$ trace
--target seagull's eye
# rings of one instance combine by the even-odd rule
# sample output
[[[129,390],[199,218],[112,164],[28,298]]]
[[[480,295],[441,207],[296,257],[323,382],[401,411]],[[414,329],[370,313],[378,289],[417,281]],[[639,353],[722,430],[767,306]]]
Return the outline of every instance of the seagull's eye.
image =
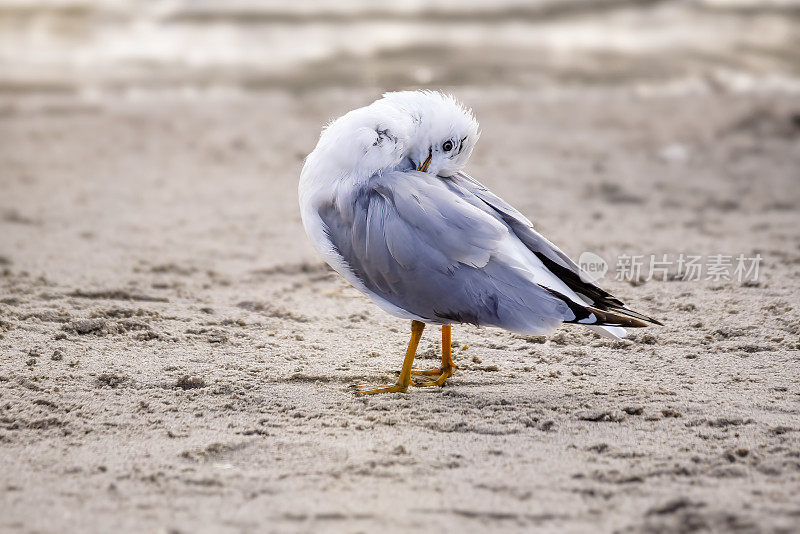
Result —
[[[452,150],[454,146],[453,142],[450,140],[448,140],[443,143],[442,148],[443,152],[448,152]]]

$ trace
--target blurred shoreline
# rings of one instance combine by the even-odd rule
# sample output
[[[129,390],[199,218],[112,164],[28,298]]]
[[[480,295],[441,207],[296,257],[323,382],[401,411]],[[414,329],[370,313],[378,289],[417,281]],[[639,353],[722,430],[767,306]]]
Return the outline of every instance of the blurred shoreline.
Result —
[[[674,91],[747,93],[754,92],[800,94],[800,2],[705,1],[687,2],[637,1],[560,1],[478,3],[472,2],[446,3],[435,8],[416,2],[377,6],[360,2],[232,3],[215,1],[195,2],[73,2],[37,3],[6,0],[0,3],[0,97],[15,98],[40,95],[97,96],[140,94],[246,93],[273,90],[305,91],[334,87],[500,87],[544,91],[565,87],[664,87]]]

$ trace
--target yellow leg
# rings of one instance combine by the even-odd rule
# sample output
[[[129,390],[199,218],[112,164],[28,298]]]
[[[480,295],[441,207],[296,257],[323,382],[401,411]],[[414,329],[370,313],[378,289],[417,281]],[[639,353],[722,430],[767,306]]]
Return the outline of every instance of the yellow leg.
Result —
[[[416,353],[417,348],[425,325],[424,323],[414,320],[411,326],[411,337],[400,374],[398,381],[395,385],[371,389],[360,390],[356,393],[362,395],[382,393],[406,392],[411,381],[411,369]]]
[[[412,370],[412,373],[418,375],[439,375],[436,379],[419,384],[411,383],[417,387],[443,386],[447,378],[451,376],[457,368],[452,359],[451,340],[451,325],[442,325],[442,363],[440,369],[426,370]]]

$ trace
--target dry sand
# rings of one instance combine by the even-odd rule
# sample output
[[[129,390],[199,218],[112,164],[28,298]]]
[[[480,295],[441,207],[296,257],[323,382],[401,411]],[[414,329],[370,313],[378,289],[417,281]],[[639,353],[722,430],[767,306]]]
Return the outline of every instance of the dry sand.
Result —
[[[615,344],[568,325],[546,340],[468,326],[454,327],[458,371],[445,388],[357,399],[349,388],[354,383],[389,383],[400,364],[409,325],[385,314],[320,264],[303,234],[295,199],[299,169],[323,122],[376,96],[372,91],[327,91],[291,97],[279,92],[237,99],[115,101],[97,105],[67,101],[5,106],[0,124],[0,215],[0,530],[7,532],[199,532],[448,530],[682,532],[696,529],[791,532],[800,526],[800,372],[798,326],[800,129],[797,98],[711,95],[638,97],[630,91],[597,89],[549,97],[503,91],[465,89],[455,92],[476,108],[484,133],[468,170],[533,218],[539,229],[574,256],[587,249],[609,258],[622,253],[763,254],[761,283],[671,281],[628,284],[607,278],[603,284],[635,307],[662,319],[667,326],[637,332],[630,341]],[[430,327],[424,337],[418,362],[436,366],[438,330]]]
[[[3,106],[0,124],[0,274],[0,531],[9,532],[497,531],[604,532],[682,532],[694,530],[792,532],[800,527],[800,348],[797,286],[800,275],[800,123],[797,97],[699,94],[637,96],[633,91],[596,88],[554,95],[484,89],[455,90],[476,110],[484,132],[468,170],[529,215],[538,227],[574,257],[588,249],[611,259],[618,254],[762,254],[760,283],[686,281],[602,282],[632,306],[662,319],[666,326],[636,332],[631,341],[613,343],[568,325],[546,340],[468,326],[454,327],[458,371],[445,388],[357,399],[349,388],[354,383],[389,383],[400,364],[409,325],[385,314],[320,264],[302,232],[296,201],[298,172],[324,121],[373,99],[377,92],[328,90],[293,96],[278,92],[240,98],[112,100],[88,104],[69,99]],[[426,330],[418,363],[436,366],[438,329]]]

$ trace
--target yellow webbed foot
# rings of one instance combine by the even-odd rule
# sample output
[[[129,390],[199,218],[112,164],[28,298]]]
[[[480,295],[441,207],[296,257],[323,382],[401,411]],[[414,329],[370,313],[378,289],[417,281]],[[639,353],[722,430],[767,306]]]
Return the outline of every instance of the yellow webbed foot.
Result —
[[[457,367],[454,363],[449,367],[437,370],[430,370],[433,371],[425,374],[435,374],[439,375],[435,380],[419,383],[412,382],[413,387],[424,387],[443,386],[448,378],[452,376]]]
[[[409,386],[424,387],[443,386],[448,378],[452,376],[457,367],[452,359],[451,344],[451,326],[447,325],[442,325],[442,364],[440,368],[427,370],[415,369],[411,367],[413,363],[420,338],[425,325],[421,322],[414,320],[412,324],[412,334],[403,364],[397,383],[393,385],[374,388],[355,387],[357,395],[367,395],[383,393],[393,393],[406,392]],[[411,380],[411,375],[436,376],[436,379],[420,383],[416,383]]]

